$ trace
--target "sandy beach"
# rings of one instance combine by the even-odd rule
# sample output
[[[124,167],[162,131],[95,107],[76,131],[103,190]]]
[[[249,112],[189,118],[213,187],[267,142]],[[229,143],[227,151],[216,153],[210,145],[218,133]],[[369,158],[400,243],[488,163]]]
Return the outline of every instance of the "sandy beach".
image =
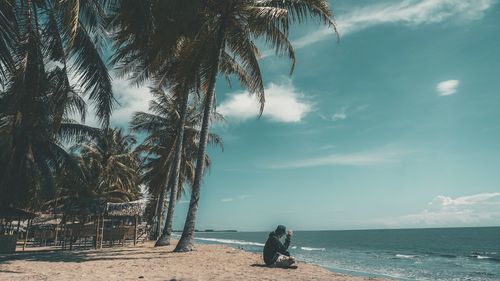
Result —
[[[106,248],[101,250],[69,251],[62,252],[47,248],[29,252],[19,252],[13,255],[0,255],[0,280],[291,280],[323,280],[346,281],[376,280],[367,278],[353,277],[331,272],[318,266],[300,262],[297,269],[280,269],[264,267],[260,255],[221,245],[211,245],[197,244],[196,251],[184,253],[172,253],[173,246],[158,248],[154,248],[152,242],[146,242],[133,247],[118,247]]]

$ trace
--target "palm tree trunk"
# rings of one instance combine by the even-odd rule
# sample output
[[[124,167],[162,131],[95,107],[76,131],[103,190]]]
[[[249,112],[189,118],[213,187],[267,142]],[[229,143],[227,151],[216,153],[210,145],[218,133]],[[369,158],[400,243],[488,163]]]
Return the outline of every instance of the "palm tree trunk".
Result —
[[[151,228],[150,238],[151,240],[155,239],[154,240],[158,239],[158,214],[160,211],[160,194],[157,195],[156,200],[155,213],[153,216],[154,219],[156,219],[155,224],[154,223],[152,230]]]
[[[166,190],[166,185],[160,192],[160,193],[157,200],[156,211],[155,209],[156,224],[153,235],[153,239],[157,240],[158,239],[160,234],[161,228],[162,215],[164,207],[164,201]]]
[[[182,235],[174,251],[175,252],[184,252],[193,250],[195,228],[197,213],[199,203],[201,182],[204,174],[205,156],[208,138],[210,118],[215,96],[215,87],[218,70],[218,66],[221,54],[224,49],[224,30],[221,30],[218,36],[217,40],[216,48],[214,48],[213,61],[213,68],[209,80],[209,84],[205,98],[202,124],[196,164],[195,176],[191,194],[190,203]]]
[[[170,196],[168,208],[166,221],[160,238],[156,241],[155,246],[163,246],[170,245],[171,233],[172,233],[173,219],[175,207],[177,199],[177,195],[179,188],[180,169],[182,157],[185,123],[187,113],[188,97],[188,92],[184,92],[182,98],[180,112],[180,117],[178,126],[177,131],[178,132],[176,141],[175,146],[175,152],[172,172],[170,176],[169,182],[170,190],[171,191]]]
[[[163,220],[165,209],[165,196],[167,195],[168,189],[168,181],[163,187],[161,191],[158,199],[158,203],[156,213],[156,227],[154,235],[155,240],[159,238],[161,233],[161,229],[163,224]],[[170,175],[172,175],[172,167],[169,167],[167,175],[167,179],[170,179]]]

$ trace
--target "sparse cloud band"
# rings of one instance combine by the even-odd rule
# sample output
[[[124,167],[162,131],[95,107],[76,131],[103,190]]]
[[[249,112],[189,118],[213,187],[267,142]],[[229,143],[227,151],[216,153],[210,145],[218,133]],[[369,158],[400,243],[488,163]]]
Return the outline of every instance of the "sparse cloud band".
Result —
[[[500,218],[500,192],[494,192],[490,193],[482,193],[452,198],[451,196],[439,195],[433,198],[427,205],[424,210],[418,213],[405,215],[393,218],[381,219],[380,222],[389,227],[416,227],[453,226],[466,224],[471,225],[492,225],[497,223]]]
[[[402,24],[411,26],[440,23],[449,20],[467,21],[476,20],[482,17],[487,10],[495,4],[495,0],[407,0],[403,1],[395,1],[372,5],[355,9],[344,14],[339,14],[337,20],[338,28],[342,36],[356,32],[373,26],[385,24]],[[330,38],[334,39],[332,28],[323,28],[293,41],[295,48],[301,48]]]
[[[383,164],[398,163],[402,161],[403,156],[408,155],[410,151],[398,149],[381,148],[377,150],[364,152],[340,154],[332,154],[325,156],[312,158],[308,158],[269,165],[268,168],[275,169],[286,169],[301,168],[336,165],[347,166],[370,166]]]

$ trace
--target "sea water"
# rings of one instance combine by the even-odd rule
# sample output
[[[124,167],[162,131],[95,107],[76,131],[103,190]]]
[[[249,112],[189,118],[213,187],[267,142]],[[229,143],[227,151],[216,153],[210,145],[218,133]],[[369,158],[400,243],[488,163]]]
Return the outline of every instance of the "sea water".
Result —
[[[500,280],[500,227],[490,227],[486,228],[452,228],[430,229],[374,230],[326,231],[295,231],[289,251],[300,260],[319,265],[334,271],[348,274],[375,277],[385,277],[400,280]],[[223,243],[249,251],[261,253],[269,232],[201,232],[196,234],[198,242],[207,243]]]

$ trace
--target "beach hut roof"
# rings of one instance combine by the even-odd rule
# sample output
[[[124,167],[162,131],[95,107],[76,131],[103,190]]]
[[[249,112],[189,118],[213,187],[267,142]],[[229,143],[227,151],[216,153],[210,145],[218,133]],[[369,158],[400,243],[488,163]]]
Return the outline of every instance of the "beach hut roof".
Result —
[[[146,210],[147,200],[141,200],[133,201],[125,203],[106,203],[106,210],[105,215],[108,216],[121,217],[125,217],[142,216]]]
[[[0,207],[0,218],[2,219],[15,220],[26,220],[35,218],[37,215],[34,213],[29,212],[24,210],[5,206],[7,207]]]
[[[55,225],[60,224],[62,219],[62,215],[55,213],[39,213],[37,217],[32,221],[32,225]]]

